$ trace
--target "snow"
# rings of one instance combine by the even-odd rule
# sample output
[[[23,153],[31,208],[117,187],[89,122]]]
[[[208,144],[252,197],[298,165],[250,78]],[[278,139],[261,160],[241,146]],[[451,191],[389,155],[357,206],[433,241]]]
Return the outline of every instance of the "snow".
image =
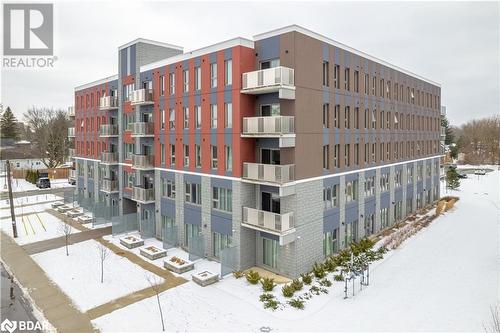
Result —
[[[359,279],[356,283],[356,296],[343,299],[343,283],[336,283],[328,289],[329,293],[316,296],[305,302],[305,310],[296,310],[290,307],[276,311],[266,310],[258,300],[258,295],[262,293],[259,286],[251,286],[242,278],[237,280],[229,275],[216,284],[204,288],[189,282],[160,294],[167,331],[212,331],[216,332],[257,331],[262,327],[267,327],[275,331],[483,331],[483,325],[490,322],[490,307],[499,301],[499,216],[500,200],[499,195],[500,173],[496,167],[493,172],[478,178],[462,179],[460,191],[449,191],[448,195],[458,195],[460,199],[452,210],[435,220],[426,228],[407,240],[398,249],[388,252],[384,259],[372,266],[369,286],[359,290]],[[161,331],[161,325],[155,298],[148,298],[92,321],[102,332]],[[279,294],[281,286],[277,286],[274,293]]]
[[[35,190],[39,190],[36,185],[26,181],[25,179],[12,179],[12,192],[22,192]],[[64,178],[65,179],[50,179],[52,189],[57,188],[61,188],[71,187],[75,186],[68,183],[68,179]],[[7,192],[9,191],[6,185],[6,177],[2,177],[0,183],[0,193]]]
[[[60,230],[62,222],[54,216],[46,212],[38,212],[31,214],[22,216],[16,218],[16,222],[18,237],[13,239],[20,245],[22,245],[63,236],[64,235]],[[7,219],[2,219],[0,226],[2,231],[12,237],[13,234],[12,229],[11,218]],[[80,231],[72,227],[72,234],[80,232]]]
[[[150,287],[147,276],[153,274],[145,271],[125,258],[121,257],[110,251],[104,265],[104,283],[100,283],[100,259],[96,241],[90,240],[69,246],[69,256],[66,256],[64,247],[36,254],[31,256],[47,274],[51,280],[61,288],[73,301],[76,306],[82,311],[86,311],[97,306],[139,290]],[[157,281],[164,282],[163,278],[156,277]]]

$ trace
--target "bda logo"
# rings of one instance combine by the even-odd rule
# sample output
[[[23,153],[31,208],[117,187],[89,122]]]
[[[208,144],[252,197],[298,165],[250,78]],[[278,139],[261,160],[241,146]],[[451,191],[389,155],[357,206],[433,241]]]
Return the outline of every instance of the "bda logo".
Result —
[[[0,330],[3,331],[7,331],[11,333],[15,331],[17,327],[17,322],[13,322],[6,318],[0,325]]]
[[[4,55],[53,55],[53,4],[33,3],[35,4],[23,3],[17,3],[13,4],[4,4],[3,8],[4,34]]]

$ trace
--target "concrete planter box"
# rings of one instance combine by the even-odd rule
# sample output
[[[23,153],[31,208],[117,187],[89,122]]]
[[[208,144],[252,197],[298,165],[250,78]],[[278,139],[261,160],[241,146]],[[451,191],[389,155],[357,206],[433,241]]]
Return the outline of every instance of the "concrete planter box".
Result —
[[[191,270],[194,268],[194,263],[188,260],[181,259],[177,257],[174,256],[174,257],[167,259],[164,260],[164,268],[165,268],[176,273],[181,274]]]
[[[78,209],[73,209],[75,210],[71,210],[67,212],[67,216],[73,218],[75,218],[80,216],[84,214],[83,211],[82,211]]]
[[[62,202],[55,202],[51,204],[51,206],[53,209],[57,209],[56,208],[64,205],[64,203]]]
[[[192,275],[192,280],[199,285],[203,287],[214,283],[218,282],[219,278],[219,276],[218,275],[208,271],[203,271]]]
[[[93,218],[92,216],[86,215],[82,215],[78,217],[78,222],[80,222],[82,224],[88,223],[92,222]]]
[[[145,245],[144,244],[144,240],[138,237],[130,235],[131,236],[127,236],[120,238],[120,244],[130,249]]]
[[[166,256],[167,252],[166,250],[157,247],[152,245],[148,246],[146,246],[142,248],[140,248],[140,254],[145,257],[151,260],[155,260]]]
[[[63,205],[58,207],[57,206],[56,210],[61,213],[65,213],[74,209],[74,208],[76,208],[71,205]]]

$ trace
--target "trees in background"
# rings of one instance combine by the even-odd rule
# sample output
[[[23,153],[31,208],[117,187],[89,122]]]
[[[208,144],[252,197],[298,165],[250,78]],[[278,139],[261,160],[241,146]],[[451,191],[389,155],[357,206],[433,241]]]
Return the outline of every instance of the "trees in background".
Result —
[[[64,163],[68,153],[69,142],[67,136],[67,131],[70,124],[65,110],[57,110],[46,108],[31,107],[24,115],[25,120],[31,129],[33,135],[37,142],[36,146],[40,154],[42,161],[47,168],[54,168]]]
[[[476,120],[472,120],[461,126],[457,132],[458,136],[457,143],[459,151],[465,154],[465,163],[474,164],[495,164],[500,163],[500,116],[497,115]]]
[[[457,168],[451,167],[447,170],[446,175],[446,184],[447,188],[454,190],[460,187],[460,180],[458,176],[458,173],[456,169]]]
[[[19,138],[19,131],[18,122],[16,118],[10,108],[11,107],[7,107],[2,113],[0,120],[0,132],[2,138],[8,138],[16,140],[20,139]]]

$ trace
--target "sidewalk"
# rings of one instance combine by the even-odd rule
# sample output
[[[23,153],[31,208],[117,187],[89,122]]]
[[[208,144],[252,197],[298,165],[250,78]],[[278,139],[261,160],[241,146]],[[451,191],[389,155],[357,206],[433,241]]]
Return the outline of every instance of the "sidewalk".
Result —
[[[9,268],[16,277],[23,288],[28,290],[37,307],[41,310],[46,319],[55,327],[58,332],[99,332],[91,324],[89,316],[77,310],[70,299],[54,284],[50,280],[43,271],[26,252],[25,250],[3,232],[0,232],[1,250],[1,259]]]

